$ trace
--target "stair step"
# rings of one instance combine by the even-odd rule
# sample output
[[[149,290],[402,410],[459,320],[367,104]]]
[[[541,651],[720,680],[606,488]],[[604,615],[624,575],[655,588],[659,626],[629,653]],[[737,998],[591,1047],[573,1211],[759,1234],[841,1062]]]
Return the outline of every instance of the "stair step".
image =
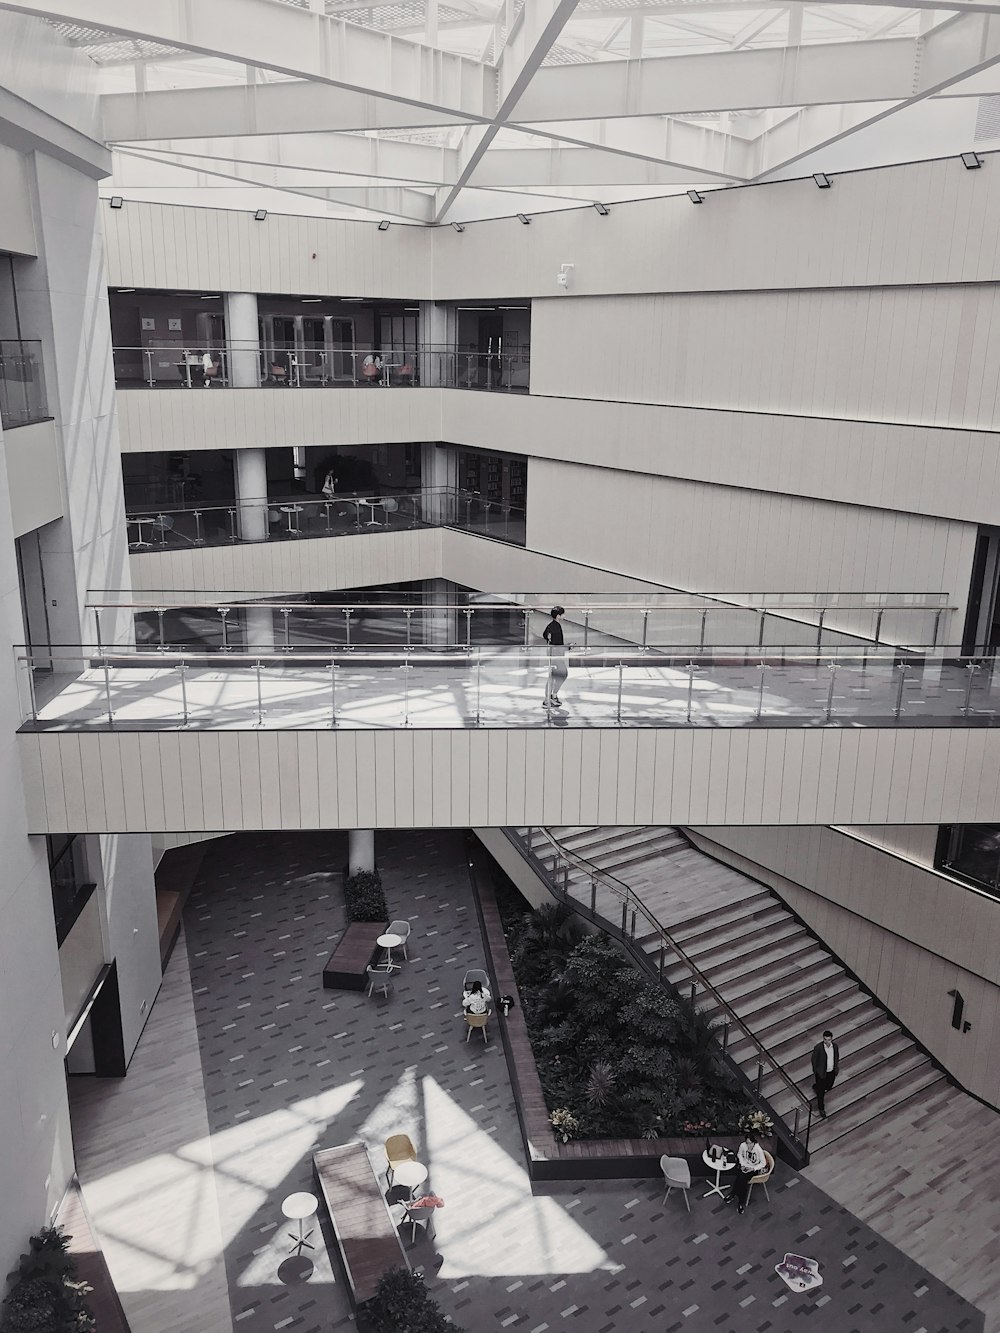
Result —
[[[812,1154],[822,1151],[841,1138],[876,1119],[887,1112],[910,1103],[921,1103],[947,1086],[946,1076],[928,1060],[926,1069],[921,1069],[917,1075],[905,1076],[886,1085],[875,1094],[837,1110],[832,1109],[826,1121],[819,1120],[814,1113],[809,1145]],[[837,1091],[835,1086],[831,1095]]]
[[[782,1040],[782,1034],[796,1035],[800,1032],[808,1032],[813,1045],[819,1040],[822,1030],[829,1026],[836,1027],[839,1020],[855,1022],[855,1016],[866,1005],[874,1012],[882,1012],[851,978],[842,973],[825,993],[820,993],[810,1002],[803,1004],[799,999],[789,1000],[786,1005],[774,1007],[770,1013],[751,1025],[751,1029],[762,1044],[769,1049]],[[734,1036],[730,1044],[742,1039]]]
[[[723,925],[718,925],[682,939],[672,933],[689,956],[696,957],[728,943],[740,944],[744,941],[748,941],[759,932],[770,931],[773,938],[802,929],[801,925],[777,903],[755,913],[748,913]]]
[[[700,970],[712,975],[714,969],[721,969],[734,963],[743,963],[747,972],[753,967],[755,958],[765,962],[768,955],[782,956],[782,950],[795,952],[797,940],[805,941],[811,944],[815,943],[797,922],[781,922],[777,929],[766,925],[758,930],[744,931],[734,939],[724,940],[715,944],[706,943],[700,947],[683,946],[685,954]],[[680,965],[682,960],[671,954]]]
[[[911,1042],[907,1048],[865,1070],[854,1075],[839,1079],[829,1096],[831,1111],[835,1108],[844,1109],[877,1093],[886,1085],[929,1064],[929,1058]],[[776,1097],[774,1104],[776,1109],[786,1108],[790,1102],[790,1098]],[[811,1095],[811,1076],[800,1089],[806,1095]]]
[[[877,1036],[872,1042],[849,1053],[841,1051],[842,1068],[851,1072],[853,1077],[860,1077],[906,1051],[912,1052],[917,1049],[911,1039],[897,1027],[889,1024],[890,1030]],[[782,1064],[783,1072],[807,1095],[811,1095],[812,1085],[811,1049],[788,1064]],[[783,1080],[777,1074],[769,1073],[762,1083],[763,1096],[768,1097],[777,1093],[783,1085]]]
[[[738,1012],[742,1013],[741,1005],[755,1004],[762,994],[773,1001],[815,985],[825,977],[837,975],[841,970],[840,965],[810,940],[810,947],[799,956],[770,963],[745,976],[741,976],[728,968],[723,989],[724,997]],[[716,990],[721,988],[710,973],[709,978]]]
[[[749,948],[745,955],[733,955],[703,964],[695,960],[710,982],[725,993],[730,982],[775,972],[779,974],[793,966],[802,966],[809,957],[817,961],[829,957],[828,952],[800,928],[795,935]]]
[[[716,926],[720,926],[752,916],[755,912],[774,907],[777,901],[769,890],[758,890],[742,898],[734,898],[731,905],[687,916],[671,925],[671,933],[682,943]]]
[[[869,1001],[868,997],[859,992],[866,1004],[850,1010],[849,1033],[838,1040],[843,1058],[853,1055],[888,1033],[900,1031],[898,1024],[880,1008]],[[792,1023],[782,1024],[782,1039],[765,1041],[757,1034],[758,1038],[775,1060],[787,1069],[800,1057],[809,1056],[820,1038],[820,1031],[812,1025],[796,1028]],[[842,1026],[833,1019],[835,1031]]]
[[[728,987],[725,998],[744,1021],[751,1015],[765,1012],[779,1001],[804,992],[812,993],[826,982],[839,977],[842,973],[841,965],[833,959],[802,969],[798,969],[779,979],[766,980],[762,983],[753,979],[742,985]]]

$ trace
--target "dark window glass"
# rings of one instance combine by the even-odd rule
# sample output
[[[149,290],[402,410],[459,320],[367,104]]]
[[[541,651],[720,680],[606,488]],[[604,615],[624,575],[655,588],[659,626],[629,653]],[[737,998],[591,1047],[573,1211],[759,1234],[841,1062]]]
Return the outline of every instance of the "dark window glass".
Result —
[[[58,944],[63,942],[95,888],[95,884],[89,881],[83,839],[76,835],[55,835],[47,837],[49,869]]]
[[[1000,824],[961,824],[941,827],[935,860],[935,865],[971,882],[1000,898]]]

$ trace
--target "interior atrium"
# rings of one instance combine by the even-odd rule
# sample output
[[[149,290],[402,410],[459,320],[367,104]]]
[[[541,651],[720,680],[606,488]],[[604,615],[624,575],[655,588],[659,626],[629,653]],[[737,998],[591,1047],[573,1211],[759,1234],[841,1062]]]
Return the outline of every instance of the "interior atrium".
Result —
[[[1000,1333],[1000,317],[1000,0],[170,0],[0,0],[0,849],[0,1333],[331,1333],[643,1333]]]

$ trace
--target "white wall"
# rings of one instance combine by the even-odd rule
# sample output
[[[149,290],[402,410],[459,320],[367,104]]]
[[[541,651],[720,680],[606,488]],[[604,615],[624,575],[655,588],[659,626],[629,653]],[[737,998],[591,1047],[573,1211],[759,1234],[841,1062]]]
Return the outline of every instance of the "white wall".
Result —
[[[313,538],[227,546],[173,548],[160,552],[133,553],[131,557],[132,587],[140,601],[145,590],[178,589],[186,592],[254,592],[279,594],[371,586],[378,584],[439,577],[441,558],[441,531],[437,529],[415,529],[366,534],[355,537]]]
[[[974,526],[943,520],[681,480],[620,473],[611,482],[607,470],[532,459],[529,472],[528,545],[543,552],[622,571],[631,575],[693,590],[850,591],[943,591],[958,609],[952,615],[950,634],[960,636],[976,534]]]
[[[999,423],[998,378],[993,370],[1000,359],[1000,294],[993,283],[953,286],[652,295],[540,300],[533,303],[531,385],[535,393],[884,421],[992,429]],[[595,333],[581,338],[581,328]]]
[[[540,726],[536,729],[276,730],[152,732],[50,731],[17,735],[31,831],[145,832],[358,827],[457,827],[531,824],[756,824],[1000,822],[1000,728],[771,728],[751,729],[563,728]]]
[[[995,1056],[1000,1033],[1000,902],[952,880],[830,828],[765,828],[700,828],[691,831],[729,850],[728,859],[775,888],[829,946],[965,1086],[996,1105],[1000,1102],[1000,1067]],[[973,1024],[969,1034],[951,1028],[952,1000],[947,991],[958,987],[966,1000],[965,1019]],[[923,827],[919,836],[926,838],[932,830]],[[886,841],[899,837],[888,831]]]
[[[818,191],[810,178],[712,193],[698,209],[684,196],[617,205],[606,218],[589,209],[539,215],[527,229],[514,218],[469,224],[464,231],[394,227],[379,234],[374,223],[286,217],[273,214],[261,225],[245,214],[137,203],[104,214],[112,285],[377,296],[447,300],[512,298],[629,292],[720,291],[798,287],[993,281],[1000,277],[995,238],[1000,220],[1000,176],[996,170],[966,171],[956,158],[840,174],[832,190]],[[554,278],[563,262],[575,263],[569,295],[560,295]]]
[[[0,251],[27,256],[34,256],[37,252],[31,201],[31,175],[29,159],[26,155],[0,144],[0,177],[5,183],[5,187],[0,193]]]
[[[125,1057],[129,1059],[137,1043],[162,979],[153,873],[151,838],[145,835],[100,837],[99,887],[102,895],[110,957],[116,959]]]
[[[59,959],[65,1017],[64,1036],[68,1034],[79,1015],[99,973],[106,962],[105,943],[100,895],[96,892],[91,895],[69,933],[59,948]]]
[[[19,537],[61,517],[64,510],[63,487],[63,473],[57,429],[53,421],[42,421],[7,430],[3,436],[11,501],[11,510],[14,537]]]

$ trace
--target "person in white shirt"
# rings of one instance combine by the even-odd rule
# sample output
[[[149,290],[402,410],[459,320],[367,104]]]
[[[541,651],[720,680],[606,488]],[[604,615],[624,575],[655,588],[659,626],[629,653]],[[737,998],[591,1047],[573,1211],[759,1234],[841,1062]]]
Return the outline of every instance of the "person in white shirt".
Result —
[[[371,352],[365,356],[362,365],[362,376],[368,384],[375,384],[381,379],[383,364],[382,360],[378,352]]]
[[[744,1212],[749,1195],[751,1178],[767,1170],[767,1159],[755,1133],[747,1132],[737,1151],[737,1161],[738,1171],[726,1198],[727,1203],[736,1201],[740,1215]]]
[[[477,980],[472,982],[470,989],[463,994],[463,1009],[468,1013],[479,1015],[487,1013],[491,996],[490,991]]]
[[[210,351],[206,350],[202,357],[203,381],[203,387],[207,388],[210,387],[216,373],[214,360]]]

